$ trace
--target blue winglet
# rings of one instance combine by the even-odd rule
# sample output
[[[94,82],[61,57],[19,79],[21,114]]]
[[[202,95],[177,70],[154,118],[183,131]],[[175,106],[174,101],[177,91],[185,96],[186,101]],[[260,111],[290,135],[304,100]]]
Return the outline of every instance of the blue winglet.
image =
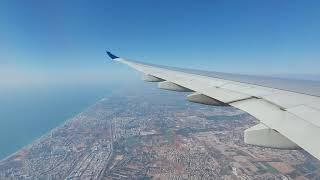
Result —
[[[120,57],[116,56],[108,51],[106,51],[106,52],[111,59],[115,59]]]

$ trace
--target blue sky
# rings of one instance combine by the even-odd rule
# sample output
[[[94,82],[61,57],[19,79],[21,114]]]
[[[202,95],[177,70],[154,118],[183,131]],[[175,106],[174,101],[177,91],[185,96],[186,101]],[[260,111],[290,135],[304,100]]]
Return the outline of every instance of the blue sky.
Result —
[[[218,71],[255,74],[319,74],[320,60],[320,13],[319,9],[320,1],[309,1],[279,0],[259,1],[254,0],[246,1],[233,0],[223,1],[193,1],[141,0],[133,1],[111,0],[92,1],[32,0],[27,1],[1,0],[0,5],[0,69],[1,81],[12,81],[27,77],[33,78],[41,76],[45,82],[51,76],[60,77],[54,80],[65,80],[68,75],[70,81],[90,76],[89,80],[96,79],[100,76],[107,76],[112,79],[121,75],[125,78],[130,76],[131,72],[122,66],[107,61],[104,50],[108,49],[117,55],[151,63],[190,68]]]

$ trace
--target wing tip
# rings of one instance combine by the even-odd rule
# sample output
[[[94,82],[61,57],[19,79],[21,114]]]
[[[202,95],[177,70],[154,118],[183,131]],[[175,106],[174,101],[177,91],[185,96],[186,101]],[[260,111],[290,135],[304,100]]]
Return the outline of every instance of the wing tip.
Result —
[[[115,55],[108,51],[106,51],[107,55],[113,60],[119,58],[119,57]]]

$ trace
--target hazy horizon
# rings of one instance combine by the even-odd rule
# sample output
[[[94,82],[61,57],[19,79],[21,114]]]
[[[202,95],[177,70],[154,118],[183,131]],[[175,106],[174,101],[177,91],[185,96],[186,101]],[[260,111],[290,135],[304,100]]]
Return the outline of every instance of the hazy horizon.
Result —
[[[304,74],[319,75],[319,37],[320,26],[318,22],[320,15],[318,9],[319,1],[303,1],[288,2],[270,1],[266,2],[246,1],[209,1],[198,3],[191,1],[180,2],[164,1],[155,2],[145,1],[130,2],[112,1],[96,1],[92,2],[84,1],[36,1],[26,2],[5,0],[0,2],[0,65],[1,81],[13,81],[14,77],[27,76],[31,79],[36,79],[40,76],[54,76],[61,81],[68,79],[72,81],[95,81],[112,76],[113,80],[129,77],[130,72],[124,71],[122,67],[116,63],[109,63],[104,53],[107,49],[120,56],[149,63],[172,66],[222,72],[271,75],[278,74]]]

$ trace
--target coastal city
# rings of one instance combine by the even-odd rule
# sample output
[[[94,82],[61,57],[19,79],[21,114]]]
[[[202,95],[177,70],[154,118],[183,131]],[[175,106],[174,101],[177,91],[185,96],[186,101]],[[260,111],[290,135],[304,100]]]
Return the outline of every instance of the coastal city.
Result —
[[[201,105],[188,102],[184,99],[185,94],[156,90],[144,90],[143,92],[135,91],[124,94],[119,93],[103,99],[38,139],[0,162],[0,179],[115,179],[266,179],[320,179],[320,162],[302,150],[279,150],[248,145],[243,142],[243,131],[259,122],[255,118],[244,112],[231,107],[220,107]]]

